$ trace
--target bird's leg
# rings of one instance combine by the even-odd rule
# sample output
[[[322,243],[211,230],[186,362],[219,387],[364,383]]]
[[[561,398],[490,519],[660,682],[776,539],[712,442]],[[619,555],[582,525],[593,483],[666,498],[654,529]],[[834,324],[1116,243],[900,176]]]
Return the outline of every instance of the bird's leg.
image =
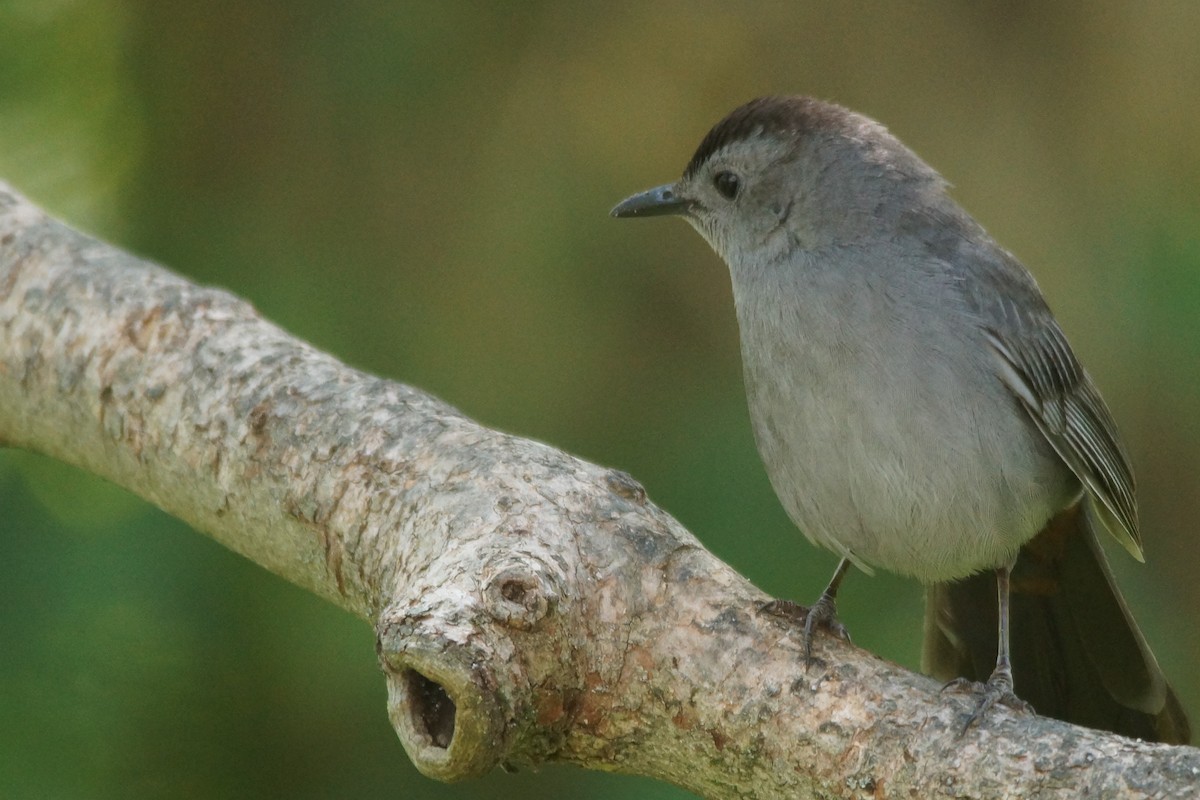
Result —
[[[806,665],[813,662],[812,650],[813,635],[818,627],[822,627],[839,638],[849,641],[850,637],[846,629],[837,618],[836,605],[836,595],[841,583],[851,564],[849,558],[842,558],[832,578],[816,603],[807,608],[787,600],[775,600],[762,605],[761,610],[775,615],[798,620],[801,614],[804,618],[804,650]]]
[[[849,633],[837,617],[836,604],[836,595],[841,583],[851,564],[849,558],[843,558],[826,588],[816,603],[808,611],[805,622],[804,635],[805,663],[812,663],[812,641],[814,632],[819,625],[839,638],[849,641]]]
[[[996,569],[998,610],[998,641],[996,666],[987,681],[981,688],[981,694],[978,705],[963,727],[964,733],[998,702],[1021,712],[1033,712],[1032,707],[1015,694],[1010,656],[1009,617],[1010,595],[1010,566]],[[948,683],[945,687],[969,685],[978,686],[960,677]]]

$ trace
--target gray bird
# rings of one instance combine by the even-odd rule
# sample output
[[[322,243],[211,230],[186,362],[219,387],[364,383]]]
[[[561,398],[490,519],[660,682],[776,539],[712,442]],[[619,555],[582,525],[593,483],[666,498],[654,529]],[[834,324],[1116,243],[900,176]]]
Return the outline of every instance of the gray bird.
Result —
[[[616,218],[680,214],[698,230],[729,267],[741,338],[744,379],[756,443],[774,489],[790,517],[810,540],[842,556],[834,578],[805,620],[805,646],[809,656],[815,626],[845,635],[836,619],[835,594],[849,566],[878,567],[916,578],[927,586],[924,666],[935,678],[986,682],[970,724],[997,701],[1020,706],[1018,695],[1044,715],[1149,740],[1187,742],[1187,719],[1114,584],[1096,532],[1107,529],[1139,562],[1142,558],[1132,472],[1112,418],[1027,270],[949,197],[947,182],[879,124],[839,106],[805,97],[765,97],[737,108],[707,134],[678,181],[629,197],[611,211]]]

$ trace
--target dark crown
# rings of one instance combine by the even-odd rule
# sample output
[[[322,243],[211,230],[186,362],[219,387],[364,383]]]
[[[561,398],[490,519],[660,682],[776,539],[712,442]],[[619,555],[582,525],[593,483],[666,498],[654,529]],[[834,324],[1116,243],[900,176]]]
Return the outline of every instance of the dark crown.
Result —
[[[737,108],[714,126],[704,138],[685,169],[684,177],[691,177],[718,151],[735,142],[762,135],[791,136],[800,137],[815,131],[835,129],[845,126],[852,113],[837,105],[804,96],[768,96],[753,100]]]

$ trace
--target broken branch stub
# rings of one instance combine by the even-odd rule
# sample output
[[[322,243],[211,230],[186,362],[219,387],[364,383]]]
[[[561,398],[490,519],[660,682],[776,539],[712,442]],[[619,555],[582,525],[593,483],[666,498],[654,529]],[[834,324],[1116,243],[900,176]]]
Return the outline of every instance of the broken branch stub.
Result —
[[[642,614],[654,605],[646,590],[663,586],[662,570],[676,551],[698,549],[696,542],[671,519],[647,503],[641,487],[626,475],[590,465],[542,446],[493,433],[498,448],[510,454],[516,446],[525,458],[482,476],[494,482],[492,507],[467,516],[439,517],[447,524],[422,527],[422,536],[437,538],[428,561],[408,561],[397,573],[394,593],[376,622],[380,661],[388,681],[390,717],[411,759],[426,774],[446,781],[478,776],[501,764],[536,764],[566,755],[569,737],[580,738],[581,720],[603,718],[607,689],[623,683],[628,641]],[[472,459],[490,450],[490,443],[474,439]],[[426,509],[416,507],[412,523],[419,526]],[[662,529],[647,529],[647,514]]]

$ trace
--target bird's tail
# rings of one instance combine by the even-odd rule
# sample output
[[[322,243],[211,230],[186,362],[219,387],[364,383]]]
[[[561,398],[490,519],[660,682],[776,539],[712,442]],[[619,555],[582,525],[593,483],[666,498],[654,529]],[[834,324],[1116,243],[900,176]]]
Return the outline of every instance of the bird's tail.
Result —
[[[1039,714],[1132,737],[1169,743],[1187,743],[1191,737],[1188,720],[1117,588],[1096,533],[1100,526],[1087,497],[1054,518],[1039,535],[1023,547],[1011,575],[1010,636],[1015,693],[1032,705]],[[988,571],[954,583],[930,585],[927,590],[923,668],[937,679],[948,680],[961,676],[976,681],[986,681],[995,664],[997,640],[997,601],[994,575]]]

